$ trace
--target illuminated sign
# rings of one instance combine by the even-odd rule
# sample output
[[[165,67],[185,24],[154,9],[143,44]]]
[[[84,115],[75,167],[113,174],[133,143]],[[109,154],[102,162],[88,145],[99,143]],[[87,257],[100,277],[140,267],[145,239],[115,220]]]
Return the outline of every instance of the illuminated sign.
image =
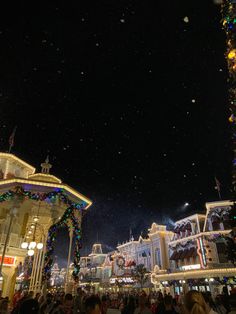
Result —
[[[199,264],[194,264],[192,265],[185,265],[181,267],[180,266],[181,270],[189,270],[200,269],[201,267],[201,265]]]
[[[207,264],[206,258],[205,251],[202,238],[201,238],[197,239],[197,241],[198,248],[197,252],[199,256],[202,267],[205,268]]]
[[[121,283],[134,283],[134,280],[130,277],[124,277],[120,278],[110,278],[110,282],[111,284],[115,284],[116,282]]]
[[[15,264],[16,257],[9,256],[5,256],[4,258],[3,265],[6,266],[14,266]],[[0,256],[0,264],[2,260],[2,256]]]

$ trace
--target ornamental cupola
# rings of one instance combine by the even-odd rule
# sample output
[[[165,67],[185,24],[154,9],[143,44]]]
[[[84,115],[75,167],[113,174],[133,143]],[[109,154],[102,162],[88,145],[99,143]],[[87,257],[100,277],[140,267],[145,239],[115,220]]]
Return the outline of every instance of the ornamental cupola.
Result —
[[[29,176],[30,179],[39,181],[43,181],[48,182],[57,183],[61,184],[62,182],[60,179],[55,176],[50,174],[50,170],[52,167],[52,166],[49,162],[49,157],[48,155],[45,161],[46,162],[41,163],[41,172],[39,173],[34,174]]]
[[[52,166],[49,162],[49,157],[48,155],[44,163],[41,163],[41,169],[42,167],[41,173],[48,174],[49,174],[50,170],[52,167]]]

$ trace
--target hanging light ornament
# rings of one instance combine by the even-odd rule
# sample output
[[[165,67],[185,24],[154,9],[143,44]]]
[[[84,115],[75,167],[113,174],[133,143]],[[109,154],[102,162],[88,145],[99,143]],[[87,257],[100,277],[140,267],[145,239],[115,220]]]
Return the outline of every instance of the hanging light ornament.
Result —
[[[38,243],[37,245],[37,249],[41,250],[43,247],[43,243]]]
[[[27,242],[23,242],[21,245],[22,250],[23,249],[27,249],[28,247],[28,243]]]
[[[31,249],[30,250],[29,249],[27,253],[28,255],[29,256],[33,256],[34,255],[34,251],[35,250]]]
[[[29,249],[35,249],[36,245],[36,243],[37,242],[34,241],[30,242],[29,247]]]

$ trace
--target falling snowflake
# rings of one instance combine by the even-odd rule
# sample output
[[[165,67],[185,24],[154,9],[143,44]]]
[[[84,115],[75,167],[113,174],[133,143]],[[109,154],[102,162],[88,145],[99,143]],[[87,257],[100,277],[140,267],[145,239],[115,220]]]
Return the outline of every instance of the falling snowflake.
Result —
[[[192,103],[195,103],[197,101],[194,99],[192,99]]]
[[[183,19],[183,20],[185,23],[189,23],[189,19],[188,16],[185,16]]]
[[[125,19],[120,19],[121,24],[122,23],[125,23]]]

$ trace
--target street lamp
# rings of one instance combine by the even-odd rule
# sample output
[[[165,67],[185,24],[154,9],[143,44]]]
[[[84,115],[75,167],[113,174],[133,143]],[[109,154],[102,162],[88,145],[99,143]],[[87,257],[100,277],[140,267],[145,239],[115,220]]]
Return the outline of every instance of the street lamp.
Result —
[[[34,224],[31,224],[30,228],[34,230],[32,242],[31,240],[29,243],[25,241],[23,243],[22,241],[21,248],[24,249],[28,249],[28,253],[27,251],[28,256],[33,256],[35,252],[34,250],[37,248],[39,250],[41,250],[43,247],[43,243],[39,242],[38,244],[35,240],[35,238],[36,230],[38,225],[37,220],[38,222],[38,217],[34,217],[34,222],[36,218],[35,226]],[[32,231],[30,230],[29,229],[28,234],[32,234]],[[28,238],[29,236],[25,237]]]
[[[40,250],[43,248],[43,243],[39,242],[40,243],[36,243],[35,241],[33,241],[29,243],[25,242],[22,242],[21,247],[23,249],[28,249],[28,253],[27,251],[28,256],[33,256],[34,254],[34,250],[36,247],[39,251]]]
[[[29,257],[30,256],[33,256],[34,254],[34,250],[30,249],[29,249],[27,253]]]

